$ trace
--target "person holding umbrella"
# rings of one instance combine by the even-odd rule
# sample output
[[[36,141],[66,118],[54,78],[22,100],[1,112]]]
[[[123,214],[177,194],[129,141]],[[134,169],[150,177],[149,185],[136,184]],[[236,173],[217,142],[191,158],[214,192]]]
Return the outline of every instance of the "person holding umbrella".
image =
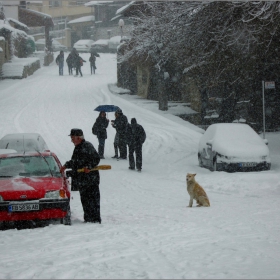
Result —
[[[117,106],[113,105],[100,105],[94,109],[94,111],[105,112],[115,112],[115,116],[117,119],[117,111],[121,109]],[[116,129],[116,136],[115,134],[114,144],[115,156],[111,157],[113,158],[117,158],[118,159],[119,139],[118,131]],[[97,131],[96,126],[95,124],[92,129],[92,133],[95,135],[97,135]],[[111,124],[115,129],[114,122],[116,121],[112,120],[111,123]]]
[[[107,132],[106,130],[108,126],[109,122],[109,121],[106,117],[106,113],[105,111],[101,111],[94,124],[92,128],[92,133],[97,136],[99,142],[98,151],[99,155],[101,159],[105,159],[104,158],[105,141],[107,138]]]

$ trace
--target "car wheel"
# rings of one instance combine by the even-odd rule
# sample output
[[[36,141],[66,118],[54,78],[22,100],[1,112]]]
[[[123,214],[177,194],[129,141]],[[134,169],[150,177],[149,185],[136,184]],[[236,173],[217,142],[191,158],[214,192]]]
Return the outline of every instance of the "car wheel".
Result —
[[[61,224],[66,225],[71,225],[71,213],[70,206],[68,206],[67,213],[65,217],[61,219]]]
[[[200,155],[198,155],[198,157],[199,167],[203,167],[203,165],[202,160]]]

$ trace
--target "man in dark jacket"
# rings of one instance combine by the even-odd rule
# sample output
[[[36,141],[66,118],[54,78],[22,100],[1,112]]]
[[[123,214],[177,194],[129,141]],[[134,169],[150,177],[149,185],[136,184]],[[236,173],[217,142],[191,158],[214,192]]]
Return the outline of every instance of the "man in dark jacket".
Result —
[[[58,55],[56,59],[56,63],[59,67],[59,75],[63,75],[64,59],[64,52],[62,51],[61,50],[59,55]]]
[[[81,70],[81,66],[83,66],[83,62],[87,62],[81,57],[80,57],[78,53],[75,53],[74,59],[74,63],[76,64],[74,64],[76,68],[76,78],[80,72],[80,76],[82,77],[83,75]]]
[[[95,51],[91,51],[91,55],[89,59],[90,63],[91,74],[94,73],[95,75],[95,70],[97,69],[96,66],[95,61],[96,63],[96,57],[100,57],[100,55]]]
[[[116,112],[116,118],[112,126],[115,128],[118,134],[118,144],[120,152],[120,156],[119,159],[127,159],[127,141],[126,132],[128,121],[126,116],[124,115],[123,114],[122,110],[118,109]]]
[[[71,52],[70,52],[66,60],[66,62],[68,66],[69,75],[72,75],[73,73],[72,68],[73,70],[74,64],[73,66],[74,62],[74,54]]]
[[[146,137],[146,134],[144,129],[141,125],[137,124],[136,118],[132,118],[131,121],[131,126],[129,123],[127,130],[127,137],[129,149],[129,169],[134,170],[135,170],[135,166],[134,153],[135,151],[136,157],[136,165],[137,171],[141,172],[142,166],[142,146],[145,141]]]
[[[99,186],[100,180],[99,171],[90,171],[99,164],[100,158],[97,152],[92,144],[84,139],[83,130],[75,128],[70,131],[71,140],[75,146],[71,160],[67,161],[62,167],[60,171],[63,172],[67,169],[72,169],[71,175],[72,179],[72,184],[74,183],[80,192],[80,197],[84,212],[84,221],[87,222],[97,223],[101,223],[100,208],[100,195]],[[78,172],[78,169],[83,169],[83,172]]]
[[[106,113],[103,111],[101,111],[92,128],[92,133],[97,136],[99,142],[98,151],[99,155],[101,159],[104,159],[104,155],[105,141],[107,138],[107,132],[106,130],[108,126],[109,122],[109,121],[106,117]]]

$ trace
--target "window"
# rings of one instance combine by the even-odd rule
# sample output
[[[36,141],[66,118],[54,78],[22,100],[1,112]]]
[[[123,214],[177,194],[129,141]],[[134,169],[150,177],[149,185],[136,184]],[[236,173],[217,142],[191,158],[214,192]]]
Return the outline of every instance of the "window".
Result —
[[[61,1],[59,0],[53,0],[49,1],[49,6],[52,7],[60,7],[61,5]]]
[[[0,161],[0,177],[13,177],[22,176],[26,177],[35,176],[61,177],[60,171],[58,166],[55,160],[52,156],[40,157],[42,156],[34,156],[30,157],[14,157],[2,158]]]

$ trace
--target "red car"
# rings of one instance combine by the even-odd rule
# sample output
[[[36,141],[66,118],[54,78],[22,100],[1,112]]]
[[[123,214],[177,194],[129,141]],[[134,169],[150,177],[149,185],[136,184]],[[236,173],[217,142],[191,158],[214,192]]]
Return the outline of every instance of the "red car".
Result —
[[[70,198],[70,185],[65,175],[60,173],[61,163],[55,154],[51,152],[34,152],[26,153],[18,153],[0,154],[0,226],[7,222],[30,221],[37,221],[59,219],[64,225],[71,225]]]

